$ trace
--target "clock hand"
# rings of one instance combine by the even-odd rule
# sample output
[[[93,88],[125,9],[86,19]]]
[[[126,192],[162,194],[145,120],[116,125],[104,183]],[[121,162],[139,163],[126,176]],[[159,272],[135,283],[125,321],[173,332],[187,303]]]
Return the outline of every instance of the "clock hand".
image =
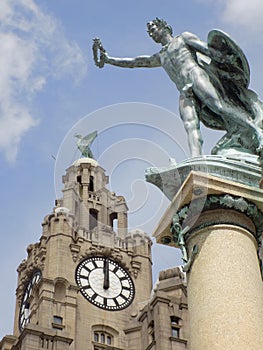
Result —
[[[104,276],[104,282],[103,287],[104,289],[108,289],[110,285],[109,282],[109,263],[108,259],[105,259],[104,262],[103,270]]]

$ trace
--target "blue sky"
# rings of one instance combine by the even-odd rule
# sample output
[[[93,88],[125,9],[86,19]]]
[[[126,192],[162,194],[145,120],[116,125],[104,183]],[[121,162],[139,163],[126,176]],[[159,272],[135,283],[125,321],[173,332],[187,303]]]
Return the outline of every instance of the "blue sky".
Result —
[[[61,197],[61,177],[65,170],[79,155],[76,149],[74,135],[76,131],[86,133],[98,129],[99,135],[93,146],[95,157],[111,177],[109,187],[115,192],[126,197],[131,211],[130,228],[139,227],[151,234],[166,207],[169,203],[158,190],[144,182],[144,169],[150,166],[166,166],[171,156],[178,161],[188,157],[185,133],[178,114],[178,93],[162,68],[129,70],[108,66],[103,69],[96,68],[93,63],[91,47],[93,38],[99,36],[110,55],[124,57],[155,53],[161,48],[147,36],[146,23],[157,16],[165,19],[174,27],[174,34],[189,30],[205,40],[210,29],[219,28],[230,34],[245,52],[251,67],[251,86],[263,99],[262,74],[263,41],[263,4],[261,0],[237,0],[139,1],[128,2],[116,0],[112,1],[58,0],[54,1],[32,0],[1,0],[0,5],[0,152],[1,174],[1,220],[2,226],[1,241],[0,336],[12,333],[16,282],[16,268],[26,255],[26,247],[40,238],[42,218],[52,211],[55,198]],[[170,248],[154,247],[154,273],[155,279],[159,270],[180,263],[180,253]],[[204,128],[203,133],[205,139],[204,152],[209,153],[218,134]]]

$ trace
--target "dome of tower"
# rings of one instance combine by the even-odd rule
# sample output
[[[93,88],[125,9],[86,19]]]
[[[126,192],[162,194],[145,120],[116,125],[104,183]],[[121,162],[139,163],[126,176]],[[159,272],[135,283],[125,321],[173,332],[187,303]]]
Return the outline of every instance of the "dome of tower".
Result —
[[[68,215],[70,211],[68,208],[64,207],[56,207],[58,208],[54,208],[56,209],[54,210],[56,214],[61,213]]]
[[[99,165],[97,161],[95,159],[86,157],[82,157],[84,158],[80,158],[75,161],[74,161],[73,165],[75,166],[79,166],[81,164],[90,164],[95,167],[96,166],[98,166]]]

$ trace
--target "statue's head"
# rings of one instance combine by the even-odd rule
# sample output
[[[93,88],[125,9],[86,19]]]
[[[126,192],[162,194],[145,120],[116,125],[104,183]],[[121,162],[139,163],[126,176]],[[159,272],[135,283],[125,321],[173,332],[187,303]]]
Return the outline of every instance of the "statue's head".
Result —
[[[164,20],[157,17],[155,17],[157,18],[147,23],[148,33],[150,34],[153,27],[155,26],[159,29],[160,29],[164,32],[170,35],[172,35],[173,34],[172,29],[172,27]]]

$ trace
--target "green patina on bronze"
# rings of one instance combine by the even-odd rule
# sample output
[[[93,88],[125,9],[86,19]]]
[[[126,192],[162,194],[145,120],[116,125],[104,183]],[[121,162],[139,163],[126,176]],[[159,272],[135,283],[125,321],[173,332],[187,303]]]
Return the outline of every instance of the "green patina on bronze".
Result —
[[[97,131],[95,131],[85,136],[83,136],[79,134],[75,134],[75,137],[78,138],[77,145],[78,148],[81,153],[82,157],[94,158],[91,150],[90,147],[92,143],[97,136]]]
[[[179,110],[188,136],[188,142],[192,157],[200,156],[202,152],[202,138],[200,130],[200,121],[209,128],[225,130],[227,134],[213,147],[212,154],[223,155],[235,153],[245,155],[257,155],[262,166],[263,148],[263,105],[256,93],[248,88],[250,77],[250,70],[246,57],[238,45],[225,33],[219,30],[213,30],[208,33],[207,42],[202,41],[194,34],[187,32],[174,36],[172,34],[172,28],[163,20],[157,18],[147,23],[147,31],[150,37],[157,43],[162,45],[162,50],[150,56],[140,56],[133,58],[117,58],[109,56],[99,39],[94,39],[93,52],[95,64],[101,68],[106,64],[127,68],[136,68],[143,67],[147,68],[158,67],[163,67],[170,78],[175,84],[180,94]]]

